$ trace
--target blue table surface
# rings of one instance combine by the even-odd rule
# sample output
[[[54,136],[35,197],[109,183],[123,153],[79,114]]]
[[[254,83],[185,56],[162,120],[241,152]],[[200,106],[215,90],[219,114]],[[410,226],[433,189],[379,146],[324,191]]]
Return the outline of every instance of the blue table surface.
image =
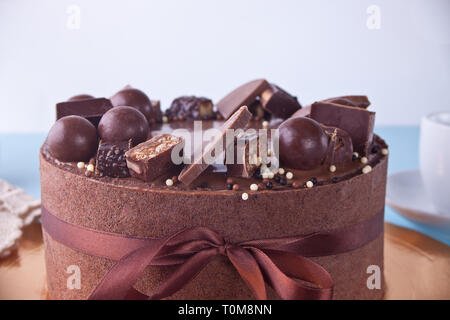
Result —
[[[0,133],[0,178],[5,180],[24,189],[33,196],[40,198],[40,192],[38,162],[38,153],[41,145],[45,138],[46,134],[14,134]],[[388,142],[390,151],[389,168],[389,173],[418,168],[418,151],[419,127],[377,127],[376,132]],[[450,245],[450,232],[443,229],[427,226],[407,219],[398,214],[386,205],[385,215],[385,220],[397,225],[418,231],[443,242]]]

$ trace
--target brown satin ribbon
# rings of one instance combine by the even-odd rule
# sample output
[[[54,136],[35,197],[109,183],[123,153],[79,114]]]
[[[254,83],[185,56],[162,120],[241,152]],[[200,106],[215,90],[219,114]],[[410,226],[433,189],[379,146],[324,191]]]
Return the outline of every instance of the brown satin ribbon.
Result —
[[[330,231],[319,232],[291,237],[247,241],[236,243],[230,243],[221,235],[207,227],[196,227],[183,230],[164,238],[157,239],[136,237],[99,231],[71,224],[55,216],[42,205],[42,225],[46,232],[55,240],[74,250],[90,255],[111,259],[117,262],[108,272],[90,295],[88,299],[160,299],[170,296],[182,288],[190,281],[217,255],[222,255],[228,258],[257,299],[267,299],[265,281],[269,284],[282,299],[298,300],[303,299],[332,299],[333,281],[330,274],[321,266],[307,257],[335,255],[359,248],[374,240],[383,230],[384,210],[369,219],[348,227]],[[132,287],[147,266],[172,266],[179,265],[178,269],[149,297],[136,290]]]

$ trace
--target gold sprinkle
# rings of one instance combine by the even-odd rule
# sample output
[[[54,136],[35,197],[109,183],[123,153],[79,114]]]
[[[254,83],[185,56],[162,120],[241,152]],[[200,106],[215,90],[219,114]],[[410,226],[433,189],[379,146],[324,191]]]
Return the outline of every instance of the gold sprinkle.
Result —
[[[383,148],[381,151],[382,155],[386,155],[384,156],[388,155],[389,152],[387,148]]]
[[[77,166],[79,169],[84,169],[85,167],[85,163],[83,162],[79,162],[78,161]]]
[[[331,165],[329,168],[330,173],[331,172],[335,172],[337,168],[336,167],[335,165]]]
[[[360,160],[362,164],[366,164],[368,162],[368,158],[366,157],[362,157]]]
[[[91,172],[94,172],[94,168],[95,169],[93,164],[90,164],[87,166],[87,170]]]

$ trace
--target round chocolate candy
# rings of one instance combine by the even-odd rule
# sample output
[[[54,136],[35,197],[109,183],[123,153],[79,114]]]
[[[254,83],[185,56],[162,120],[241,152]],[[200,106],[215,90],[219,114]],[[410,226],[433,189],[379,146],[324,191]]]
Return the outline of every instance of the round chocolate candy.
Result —
[[[51,155],[57,159],[64,162],[73,162],[89,160],[89,158],[95,154],[98,144],[98,139],[96,129],[94,125],[83,117],[72,115],[57,120],[50,130],[46,142]]]
[[[132,143],[135,145],[147,140],[149,129],[149,125],[147,120],[143,114],[135,108],[127,106],[121,106],[119,107],[115,107],[107,111],[102,117],[98,126],[98,131],[101,138],[105,141],[126,141],[132,138]]]
[[[319,123],[312,119],[301,117],[296,118],[291,118],[282,123],[279,128],[279,146],[280,160],[282,164],[288,167],[303,170],[313,169],[321,164],[326,154],[328,145],[328,137],[324,130]]]
[[[133,107],[137,109],[143,113],[149,123],[154,123],[161,120],[162,116],[161,110],[156,106],[152,105],[151,101],[145,93],[140,90],[130,87],[126,87],[115,94],[110,98],[111,102],[114,107],[121,106],[128,106]]]

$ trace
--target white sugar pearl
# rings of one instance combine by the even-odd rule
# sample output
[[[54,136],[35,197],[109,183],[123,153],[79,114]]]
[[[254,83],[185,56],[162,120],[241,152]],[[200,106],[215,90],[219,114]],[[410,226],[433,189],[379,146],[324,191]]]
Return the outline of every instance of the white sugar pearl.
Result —
[[[267,121],[263,121],[262,124],[263,129],[264,128],[268,128],[269,126],[269,122]]]
[[[331,165],[329,168],[330,173],[331,172],[335,172],[337,168],[336,167],[335,165]]]
[[[249,196],[247,193],[243,193],[242,195],[242,199],[244,200],[248,200]]]
[[[363,167],[362,172],[364,174],[366,174],[372,171],[372,167],[370,165],[366,165],[368,166]]]
[[[381,151],[382,155],[388,155],[389,152],[387,148],[383,148]]]
[[[94,172],[94,168],[95,169],[93,164],[90,164],[87,166],[87,170],[91,172]]]
[[[289,179],[289,180],[293,178],[293,173],[291,172],[287,172],[286,174],[286,178]]]
[[[306,184],[307,189],[308,188],[312,188],[314,185],[312,181],[307,181]]]
[[[278,172],[280,175],[284,175],[285,171],[283,168],[279,168]]]
[[[265,179],[269,179],[269,174],[267,172],[263,172],[262,174],[262,178]]]
[[[268,178],[271,179],[273,179],[275,175],[273,172],[269,172],[268,174]]]
[[[366,164],[368,161],[367,157],[362,157],[360,160],[362,164]]]
[[[169,120],[167,116],[163,116],[162,119],[163,123],[168,123]]]
[[[359,156],[359,153],[357,152],[353,152],[353,156],[356,158],[360,157]]]
[[[84,169],[85,167],[85,163],[83,162],[79,162],[78,161],[77,166],[79,169]]]
[[[250,190],[255,191],[259,190],[258,189],[258,185],[256,184],[251,184],[250,186]]]
[[[173,180],[171,179],[167,179],[166,182],[167,187],[168,186],[172,186],[173,184]]]

